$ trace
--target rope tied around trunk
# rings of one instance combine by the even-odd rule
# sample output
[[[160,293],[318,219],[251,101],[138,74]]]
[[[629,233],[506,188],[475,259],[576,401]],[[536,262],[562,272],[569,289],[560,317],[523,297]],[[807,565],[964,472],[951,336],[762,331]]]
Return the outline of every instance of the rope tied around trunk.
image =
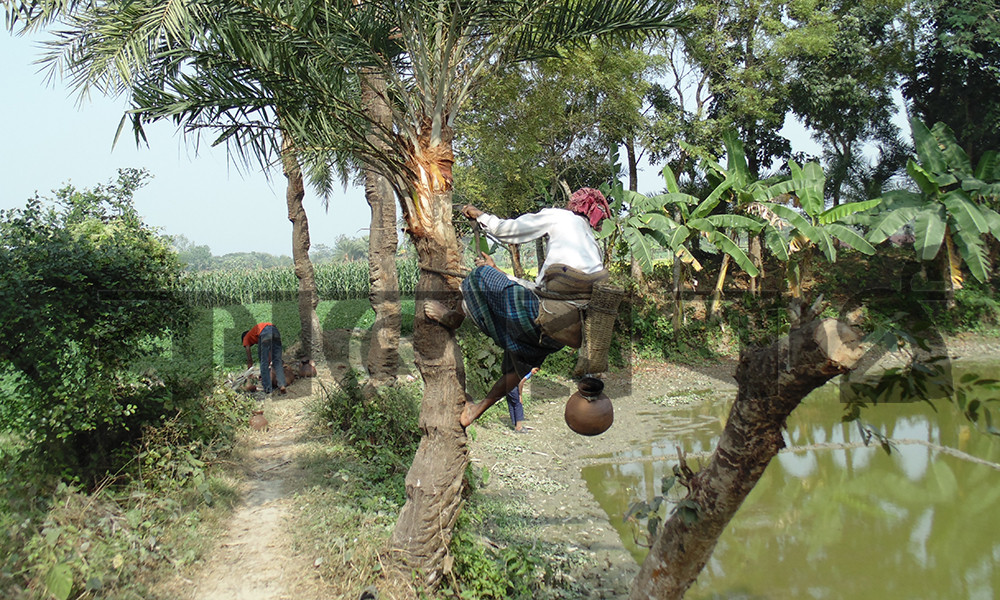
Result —
[[[420,270],[452,277],[465,278],[471,271],[467,269],[457,271],[445,269],[441,269],[418,263],[418,267]]]

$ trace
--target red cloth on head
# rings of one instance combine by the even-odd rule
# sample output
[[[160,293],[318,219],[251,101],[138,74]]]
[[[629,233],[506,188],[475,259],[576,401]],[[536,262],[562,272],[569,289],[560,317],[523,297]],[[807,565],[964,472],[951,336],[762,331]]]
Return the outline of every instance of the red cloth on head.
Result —
[[[604,196],[599,190],[592,188],[581,188],[572,194],[567,207],[570,210],[587,218],[592,227],[596,228],[602,219],[610,216],[610,208],[608,203]]]

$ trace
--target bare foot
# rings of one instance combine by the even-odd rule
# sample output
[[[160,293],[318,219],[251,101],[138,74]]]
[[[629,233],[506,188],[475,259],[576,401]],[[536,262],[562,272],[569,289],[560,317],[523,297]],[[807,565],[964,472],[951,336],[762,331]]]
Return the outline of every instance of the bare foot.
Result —
[[[424,313],[426,317],[451,329],[457,329],[461,324],[465,317],[461,312],[448,309],[443,303],[435,300],[426,300],[424,303]]]
[[[460,423],[464,429],[468,427],[474,422],[478,415],[475,415],[476,409],[477,408],[476,404],[467,400],[460,418]]]

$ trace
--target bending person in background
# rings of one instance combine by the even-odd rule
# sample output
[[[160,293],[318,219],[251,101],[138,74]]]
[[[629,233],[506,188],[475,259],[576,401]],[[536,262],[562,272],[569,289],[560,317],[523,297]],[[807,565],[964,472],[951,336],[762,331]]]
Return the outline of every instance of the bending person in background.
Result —
[[[273,389],[271,372],[273,368],[280,394],[286,394],[286,386],[282,355],[282,348],[280,332],[272,323],[257,323],[251,330],[243,332],[241,339],[246,351],[248,369],[254,366],[250,347],[257,343],[260,365],[261,383],[265,394],[270,394]]]
[[[460,310],[450,310],[440,302],[432,300],[425,301],[424,312],[427,317],[453,329],[458,328],[467,314],[471,316],[479,328],[504,349],[502,375],[480,403],[467,400],[461,418],[462,427],[467,427],[517,385],[532,369],[540,367],[547,356],[568,344],[573,345],[573,327],[579,348],[579,312],[539,324],[539,314],[549,314],[541,308],[541,300],[551,296],[589,298],[593,284],[608,277],[601,250],[593,232],[611,212],[602,192],[592,188],[582,188],[572,195],[565,208],[548,208],[513,219],[501,219],[470,205],[461,208],[462,215],[477,221],[484,231],[501,242],[519,244],[548,236],[547,254],[534,283],[514,278],[497,268],[492,258],[484,252],[476,262],[477,266],[462,282],[463,301]]]

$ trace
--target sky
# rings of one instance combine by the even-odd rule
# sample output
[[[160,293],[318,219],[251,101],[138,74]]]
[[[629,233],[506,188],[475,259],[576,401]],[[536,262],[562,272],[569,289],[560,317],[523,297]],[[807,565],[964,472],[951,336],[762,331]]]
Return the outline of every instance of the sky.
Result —
[[[21,208],[36,194],[52,198],[52,191],[70,184],[81,190],[116,180],[119,167],[145,168],[154,178],[135,194],[135,205],[146,223],[169,235],[183,235],[196,244],[209,246],[215,256],[233,252],[265,252],[277,255],[291,255],[291,224],[287,219],[284,177],[279,168],[272,169],[268,176],[257,167],[248,172],[227,159],[225,148],[210,148],[203,142],[196,154],[193,142],[186,142],[172,123],[160,123],[148,130],[148,146],[137,147],[129,130],[113,148],[115,132],[126,107],[126,99],[111,99],[96,95],[81,102],[64,81],[46,82],[46,74],[32,63],[40,57],[39,36],[29,39],[0,32],[0,114],[5,115],[0,136],[0,209]],[[304,204],[308,216],[312,243],[332,246],[338,235],[366,236],[370,213],[362,188],[336,188],[326,212],[318,196],[307,188]]]
[[[6,115],[0,146],[0,209],[21,208],[36,192],[44,198],[68,184],[82,190],[116,180],[119,167],[145,168],[154,178],[134,195],[136,207],[146,223],[169,235],[182,235],[198,245],[207,245],[215,256],[233,252],[265,252],[277,255],[291,255],[291,225],[287,218],[284,177],[278,167],[265,174],[258,166],[249,171],[228,159],[224,148],[211,148],[204,141],[196,151],[192,140],[185,141],[172,123],[159,123],[147,129],[148,145],[137,147],[128,130],[114,146],[114,136],[127,104],[124,98],[112,99],[98,95],[82,100],[62,80],[48,82],[39,65],[31,64],[40,58],[42,35],[29,38],[0,33],[0,114]],[[312,243],[332,246],[339,235],[354,237],[367,234],[370,213],[361,188],[353,186],[347,189],[337,188],[326,211],[317,195],[307,188],[304,204],[308,215]],[[789,118],[783,131],[797,150],[817,151],[801,124]],[[662,180],[648,164],[640,173],[640,192],[653,192],[662,188]]]

